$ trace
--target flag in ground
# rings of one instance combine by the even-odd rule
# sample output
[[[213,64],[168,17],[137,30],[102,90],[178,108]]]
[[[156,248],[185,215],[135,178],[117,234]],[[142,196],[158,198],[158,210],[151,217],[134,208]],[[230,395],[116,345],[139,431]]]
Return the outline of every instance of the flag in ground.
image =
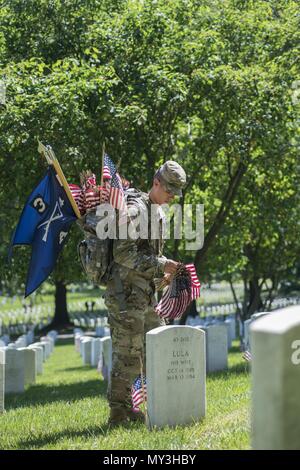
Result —
[[[133,411],[137,412],[140,410],[140,406],[142,403],[147,401],[147,392],[146,377],[144,376],[139,375],[135,380],[132,386],[131,390],[131,394],[133,407]]]

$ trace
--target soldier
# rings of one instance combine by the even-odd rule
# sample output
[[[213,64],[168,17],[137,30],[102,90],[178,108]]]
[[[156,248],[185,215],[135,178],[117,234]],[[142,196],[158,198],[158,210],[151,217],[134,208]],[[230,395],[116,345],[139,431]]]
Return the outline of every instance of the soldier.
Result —
[[[105,297],[105,303],[109,312],[109,322],[111,330],[113,358],[111,376],[108,391],[108,399],[110,407],[110,416],[109,423],[113,425],[124,423],[128,420],[145,420],[144,413],[132,411],[131,392],[131,386],[145,365],[145,336],[148,331],[162,325],[161,321],[154,310],[156,304],[154,278],[161,276],[170,277],[176,270],[178,263],[163,256],[163,227],[165,222],[160,206],[170,202],[176,195],[181,196],[183,188],[186,182],[186,176],[182,167],[174,161],[166,161],[155,174],[152,187],[149,193],[138,192],[134,190],[128,191],[127,204],[131,214],[136,210],[148,215],[147,223],[151,223],[151,208],[155,208],[154,215],[159,222],[159,238],[151,240],[151,233],[148,228],[148,239],[139,238],[135,240],[130,238],[114,240],[114,260],[111,277],[108,282]]]

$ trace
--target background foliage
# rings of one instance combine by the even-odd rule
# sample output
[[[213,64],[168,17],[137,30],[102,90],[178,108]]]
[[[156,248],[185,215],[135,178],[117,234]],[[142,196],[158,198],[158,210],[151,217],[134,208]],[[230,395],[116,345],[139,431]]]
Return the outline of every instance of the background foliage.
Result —
[[[37,153],[37,138],[51,144],[70,182],[78,182],[80,170],[91,168],[100,177],[102,143],[105,138],[108,154],[118,163],[121,173],[133,182],[134,186],[146,191],[150,188],[155,169],[166,160],[175,159],[187,170],[188,182],[182,202],[205,204],[205,246],[196,253],[185,252],[184,242],[170,242],[166,254],[173,259],[194,260],[201,280],[225,279],[231,282],[242,278],[245,290],[242,316],[246,316],[263,307],[262,296],[264,290],[271,301],[284,280],[298,277],[296,262],[299,257],[299,102],[298,98],[300,19],[298,2],[290,0],[147,0],[81,0],[73,1],[51,0],[7,0],[0,11],[0,79],[6,84],[6,103],[0,108],[0,256],[1,287],[15,290],[25,275],[28,250],[18,249],[12,267],[8,269],[5,258],[10,236],[27,196],[45,172],[45,165]],[[80,234],[75,226],[53,276],[54,281],[66,284],[84,279],[74,254]]]

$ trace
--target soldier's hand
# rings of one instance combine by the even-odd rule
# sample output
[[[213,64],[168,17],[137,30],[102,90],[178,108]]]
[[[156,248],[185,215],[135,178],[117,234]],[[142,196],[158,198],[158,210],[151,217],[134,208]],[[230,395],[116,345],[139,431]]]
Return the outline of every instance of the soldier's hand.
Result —
[[[164,273],[174,274],[176,272],[177,268],[177,267],[179,263],[172,260],[168,259],[165,264],[164,269]]]
[[[173,277],[171,273],[165,273],[163,278],[165,283],[169,285],[171,282]]]

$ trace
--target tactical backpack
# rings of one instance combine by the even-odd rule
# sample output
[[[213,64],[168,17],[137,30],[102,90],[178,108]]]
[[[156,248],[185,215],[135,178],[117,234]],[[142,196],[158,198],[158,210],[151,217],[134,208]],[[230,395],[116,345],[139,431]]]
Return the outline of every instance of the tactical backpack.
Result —
[[[80,242],[78,246],[78,254],[83,269],[89,280],[93,283],[99,285],[106,286],[111,274],[111,269],[113,265],[113,246],[114,240],[111,238],[102,239],[98,238],[96,231],[97,224],[101,221],[101,216],[97,215],[97,210],[95,208],[84,215],[78,222],[84,234],[85,239]],[[130,205],[130,201],[140,197],[142,192],[133,188],[129,188],[124,193],[126,203]],[[113,211],[114,216],[115,218],[115,211]]]
[[[113,239],[108,238],[104,239],[98,238],[96,231],[97,224],[102,218],[96,214],[96,209],[85,214],[81,219],[79,223],[84,233],[85,239],[80,242],[78,246],[78,254],[83,269],[89,280],[93,283],[99,285],[106,285],[110,275],[110,271],[113,261]]]

